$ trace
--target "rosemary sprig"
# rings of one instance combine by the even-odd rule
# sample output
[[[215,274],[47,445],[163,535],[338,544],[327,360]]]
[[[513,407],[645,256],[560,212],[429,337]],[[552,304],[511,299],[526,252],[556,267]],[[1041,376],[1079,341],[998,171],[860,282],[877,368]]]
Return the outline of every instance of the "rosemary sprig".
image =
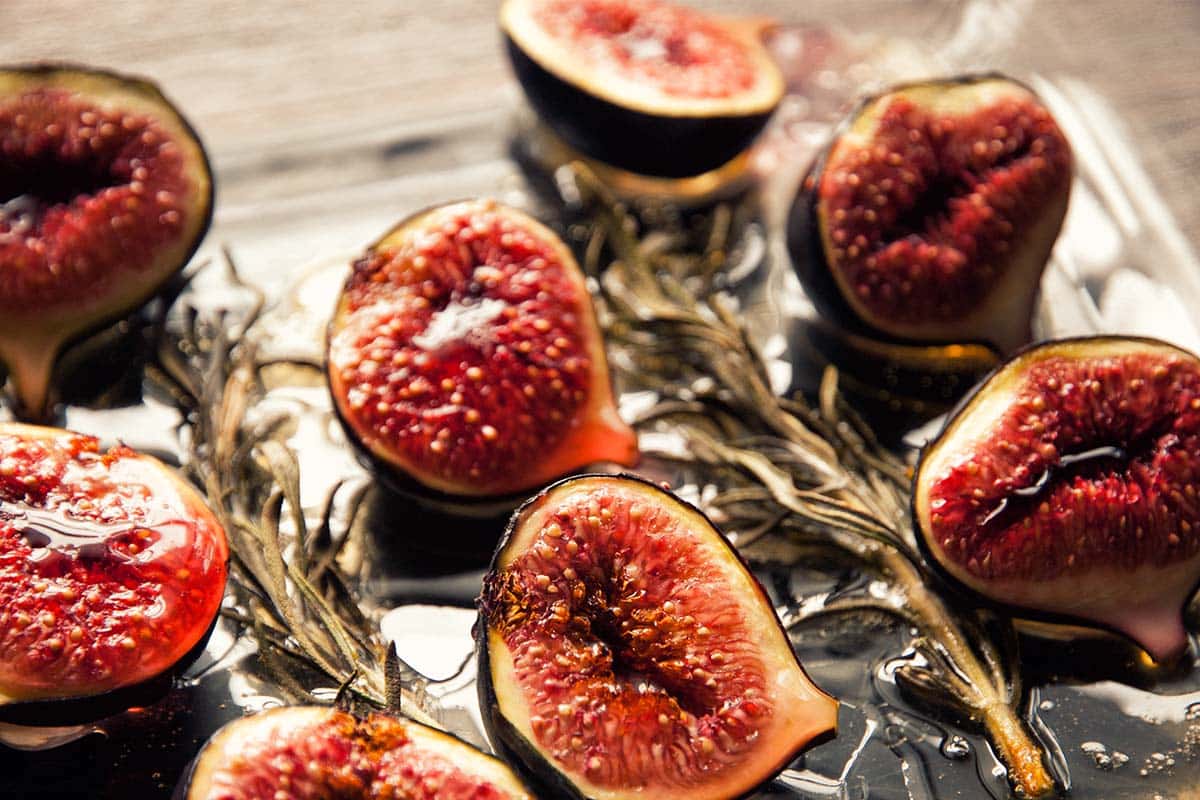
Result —
[[[206,494],[229,537],[233,559],[231,575],[239,604],[223,613],[256,638],[259,668],[294,701],[313,702],[324,697],[313,689],[332,689],[344,707],[398,711],[433,725],[421,676],[402,662],[384,642],[374,621],[362,608],[339,566],[339,558],[353,531],[364,492],[359,491],[347,500],[349,520],[336,531],[333,521],[344,487],[334,486],[327,497],[319,523],[311,529],[300,497],[300,466],[294,453],[278,439],[287,417],[251,414],[266,393],[260,371],[267,366],[257,358],[254,329],[266,305],[263,293],[240,278],[228,252],[225,257],[228,281],[254,298],[240,315],[185,308],[182,332],[163,338],[152,372],[187,413],[185,469]]]
[[[654,390],[661,400],[638,421],[642,431],[667,429],[682,436],[686,449],[656,454],[683,463],[700,482],[720,489],[702,502],[748,554],[768,535],[781,535],[803,547],[832,548],[881,576],[896,590],[902,602],[868,598],[841,601],[822,608],[823,615],[869,609],[904,618],[921,631],[913,645],[925,663],[903,665],[896,674],[905,687],[930,703],[982,724],[1007,767],[1010,781],[1020,797],[1043,798],[1057,791],[1040,748],[1018,713],[1021,694],[1010,623],[988,619],[984,611],[952,605],[916,547],[909,511],[909,471],[904,462],[881,445],[838,393],[836,370],[827,367],[814,406],[800,396],[779,398],[771,389],[764,362],[738,316],[732,299],[713,278],[725,255],[733,213],[718,209],[702,248],[689,248],[685,230],[640,232],[637,220],[584,165],[574,164],[558,175],[564,198],[582,211],[591,234],[585,250],[586,269],[600,282],[605,330],[619,377],[629,386]],[[988,635],[989,622],[1003,631],[999,638]]]

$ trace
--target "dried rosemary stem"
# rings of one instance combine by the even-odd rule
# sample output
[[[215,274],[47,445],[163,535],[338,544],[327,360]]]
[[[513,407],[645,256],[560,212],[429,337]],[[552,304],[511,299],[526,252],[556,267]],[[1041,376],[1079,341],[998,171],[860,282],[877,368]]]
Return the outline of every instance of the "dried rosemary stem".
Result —
[[[228,254],[224,255],[230,283],[254,294],[256,300],[243,314],[187,309],[183,331],[161,342],[152,374],[169,390],[188,418],[186,470],[206,494],[210,505],[228,534],[233,561],[231,580],[242,608],[223,612],[257,640],[257,666],[283,691],[302,703],[320,701],[315,688],[337,688],[337,704],[348,709],[400,711],[424,723],[436,725],[424,689],[425,683],[385,642],[373,617],[359,604],[351,582],[338,565],[363,494],[353,497],[351,518],[342,534],[334,534],[331,521],[340,484],[331,488],[319,526],[309,526],[302,503],[298,456],[282,442],[287,416],[247,416],[266,396],[255,344],[256,326],[266,302],[261,292],[241,280]]]
[[[916,549],[909,510],[909,474],[903,462],[876,442],[874,435],[838,395],[836,370],[827,369],[819,393],[819,408],[812,408],[801,398],[782,398],[771,391],[764,363],[740,321],[729,298],[713,289],[713,275],[723,262],[733,212],[716,210],[707,244],[691,250],[682,230],[639,231],[637,223],[585,166],[574,164],[559,182],[567,197],[584,207],[592,233],[584,263],[600,280],[606,338],[614,351],[615,370],[628,385],[656,391],[662,401],[638,422],[641,430],[652,431],[662,424],[683,437],[689,453],[659,454],[684,463],[701,481],[720,488],[704,509],[739,534],[739,545],[774,532],[847,553],[882,574],[904,597],[904,607],[867,597],[827,611],[858,610],[868,605],[910,621],[920,632],[918,647],[931,666],[913,671],[919,686],[981,723],[1006,767],[1013,790],[1022,798],[1050,798],[1057,790],[1038,744],[1019,715],[1018,666],[1003,655],[983,631],[977,611],[951,608],[936,590],[937,579]]]
[[[1020,797],[1045,798],[1055,796],[1056,786],[1043,761],[1041,748],[1036,744],[1014,705],[1017,700],[1003,683],[1003,679],[987,669],[971,647],[949,608],[938,594],[930,589],[926,579],[911,560],[893,550],[883,553],[882,564],[906,597],[915,622],[925,635],[938,642],[965,679],[970,696],[962,698],[982,725],[1007,768],[1009,781]]]

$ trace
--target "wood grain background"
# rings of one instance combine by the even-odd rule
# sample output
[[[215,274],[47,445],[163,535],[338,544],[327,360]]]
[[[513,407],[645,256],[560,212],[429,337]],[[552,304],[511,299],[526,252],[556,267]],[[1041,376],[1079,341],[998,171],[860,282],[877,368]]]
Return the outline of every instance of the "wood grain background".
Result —
[[[196,123],[213,153],[222,188],[218,220],[258,214],[266,206],[417,171],[432,172],[480,158],[476,137],[456,148],[454,137],[463,128],[504,130],[515,100],[495,25],[495,3],[488,0],[447,0],[419,3],[406,0],[244,0],[79,2],[75,0],[0,0],[0,62],[67,58],[140,73],[156,78]],[[1200,4],[1192,0],[1050,0],[1036,4],[1007,61],[1018,70],[1065,71],[1085,78],[1110,99],[1135,132],[1142,157],[1193,243],[1200,239],[1200,194],[1192,189],[1200,173],[1200,63],[1195,44],[1200,31]],[[868,0],[727,0],[703,4],[716,9],[766,11],[795,24],[834,17],[866,30],[878,25],[918,35],[957,15],[963,3]],[[976,2],[984,11],[1031,4],[1031,0]],[[363,148],[384,148],[386,158],[361,158]]]

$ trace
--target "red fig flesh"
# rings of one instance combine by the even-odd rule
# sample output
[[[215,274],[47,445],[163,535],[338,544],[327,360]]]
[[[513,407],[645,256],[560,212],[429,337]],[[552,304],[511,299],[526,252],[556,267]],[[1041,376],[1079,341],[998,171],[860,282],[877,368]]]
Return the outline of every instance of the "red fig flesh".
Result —
[[[775,775],[805,746],[835,730],[837,703],[808,680],[765,594],[727,541],[700,512],[652,484],[624,476],[584,476],[559,482],[532,499],[516,513],[484,583],[477,633],[481,703],[493,742],[510,752],[557,797],[722,799],[741,796]]]
[[[204,151],[189,125],[153,85],[140,80],[66,65],[0,69],[0,356],[14,379],[23,411],[37,416],[45,412],[52,365],[60,348],[72,338],[141,304],[187,262],[209,224],[213,185]]]
[[[1159,660],[1174,656],[1187,646],[1181,611],[1200,578],[1200,506],[1194,488],[1200,478],[1200,360],[1188,352],[1154,340],[1100,337],[1047,343],[1021,353],[986,380],[924,452],[915,482],[914,508],[924,543],[937,562],[962,583],[994,601],[1054,616],[1097,623],[1126,634]]]
[[[806,180],[793,208],[788,241],[798,272],[822,309],[856,326],[888,337],[925,342],[982,341],[1009,352],[1029,340],[1031,318],[1041,276],[1065,215],[1073,172],[1070,146],[1048,110],[1028,88],[1001,76],[980,76],[902,86],[865,102],[849,119]]]
[[[224,589],[229,554],[224,531],[196,492],[157,460],[120,446],[103,453],[94,438],[48,428],[0,424],[0,717],[35,724],[56,724],[69,717],[93,718],[125,708],[118,702],[122,692],[168,677],[179,669],[204,641],[217,616]]]
[[[442,732],[408,720],[377,714],[361,719],[330,708],[301,706],[274,709],[232,722],[216,734],[199,754],[177,797],[181,800],[318,800],[532,800],[525,787],[501,762]]]
[[[602,340],[582,273],[566,246],[548,229],[525,214],[489,201],[456,203],[426,211],[400,224],[355,264],[330,327],[328,365],[330,387],[339,414],[351,436],[377,464],[428,491],[469,498],[498,497],[528,489],[593,462],[611,461],[630,465],[636,458],[636,437],[616,413]]]

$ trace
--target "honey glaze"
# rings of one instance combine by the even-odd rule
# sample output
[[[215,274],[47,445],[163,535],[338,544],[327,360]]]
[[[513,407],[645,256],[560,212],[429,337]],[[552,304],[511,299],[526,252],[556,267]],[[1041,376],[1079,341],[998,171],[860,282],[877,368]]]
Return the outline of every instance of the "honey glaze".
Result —
[[[0,505],[0,524],[10,524],[24,539],[31,549],[28,560],[40,566],[79,560],[106,560],[124,563],[133,561],[139,554],[146,560],[175,545],[184,543],[188,535],[189,525],[181,520],[162,519],[107,521],[79,517],[61,509],[45,509],[18,502],[2,501]]]

